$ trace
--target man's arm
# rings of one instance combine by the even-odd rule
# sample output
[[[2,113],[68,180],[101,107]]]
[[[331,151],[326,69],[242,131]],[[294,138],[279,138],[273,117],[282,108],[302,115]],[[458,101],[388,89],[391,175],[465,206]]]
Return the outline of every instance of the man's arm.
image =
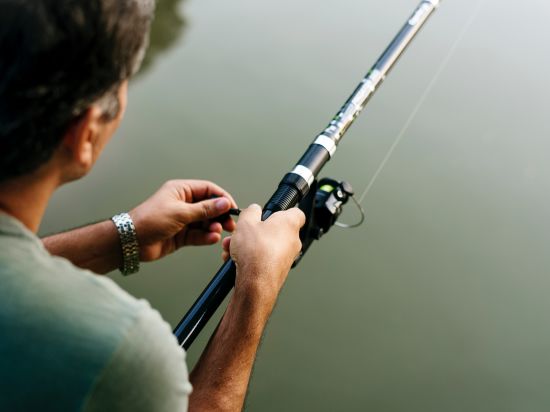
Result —
[[[42,240],[47,250],[53,255],[63,257],[69,260],[76,266],[93,271],[98,274],[105,274],[122,266],[122,256],[119,236],[116,228],[112,221],[104,221],[102,222],[47,237]]]
[[[291,266],[301,247],[299,232],[305,221],[303,213],[297,209],[277,213],[265,222],[261,222],[261,208],[256,205],[242,212],[234,235],[230,242],[230,252],[237,266],[237,275],[235,289],[224,317],[190,376],[194,389],[190,398],[189,411],[240,411],[243,406],[256,353],[265,327]],[[229,248],[229,242],[224,242],[224,248]]]
[[[209,245],[219,242],[222,230],[233,231],[235,227],[234,221],[230,219],[220,223],[211,220],[227,212],[236,205],[230,194],[212,182],[193,180],[174,180],[166,183],[150,198],[129,212],[135,225],[137,238],[140,250],[140,260],[145,262],[159,259],[186,245]],[[77,266],[100,274],[104,274],[119,268],[123,262],[119,236],[113,221],[107,220],[99,223],[47,237],[43,241],[46,248],[52,255],[64,257]]]
[[[257,350],[271,310],[268,305],[263,305],[253,296],[243,296],[238,293],[233,295],[222,320],[192,372],[190,376],[190,380],[194,388],[190,398],[189,411],[238,411],[242,410]]]

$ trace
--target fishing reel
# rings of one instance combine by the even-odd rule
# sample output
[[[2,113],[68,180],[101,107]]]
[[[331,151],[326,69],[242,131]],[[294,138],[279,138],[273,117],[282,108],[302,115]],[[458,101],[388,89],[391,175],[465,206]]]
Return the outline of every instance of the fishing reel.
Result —
[[[309,192],[299,204],[299,208],[303,211],[306,216],[306,222],[300,232],[300,238],[302,242],[302,249],[300,254],[294,262],[293,267],[297,265],[315,240],[318,240],[330,230],[334,225],[345,228],[354,228],[360,226],[364,221],[365,216],[364,211],[359,202],[355,199],[353,187],[347,181],[339,181],[329,178],[322,178],[324,179],[314,181]],[[359,222],[351,225],[341,223],[338,220],[343,211],[344,206],[348,203],[350,199],[354,202],[360,213],[361,217]]]

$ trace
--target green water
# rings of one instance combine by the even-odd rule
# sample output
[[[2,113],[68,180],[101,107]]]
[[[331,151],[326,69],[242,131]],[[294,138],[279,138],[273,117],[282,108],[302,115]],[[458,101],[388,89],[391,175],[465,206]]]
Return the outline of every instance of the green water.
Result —
[[[550,45],[550,5],[542,0],[517,2],[487,0],[404,138],[366,198],[367,224],[355,231],[335,230],[312,249],[289,279],[267,331],[252,381],[248,407],[251,411],[530,411],[550,410],[550,204]],[[128,209],[154,192],[163,181],[172,178],[203,178],[213,180],[230,190],[242,206],[267,200],[277,182],[315,136],[324,127],[416,6],[417,0],[374,1],[370,0],[280,0],[276,2],[191,0],[182,2],[161,0],[146,71],[132,84],[126,121],[89,177],[60,190],[50,206],[41,231],[46,233],[101,219]],[[447,1],[432,19],[341,144],[338,154],[325,171],[328,176],[348,179],[360,193],[365,188],[478,1]],[[158,263],[145,265],[140,275],[124,279],[115,273],[112,278],[134,295],[147,298],[171,324],[176,324],[220,265],[219,247],[185,250]],[[191,349],[188,360],[194,364],[208,332]]]

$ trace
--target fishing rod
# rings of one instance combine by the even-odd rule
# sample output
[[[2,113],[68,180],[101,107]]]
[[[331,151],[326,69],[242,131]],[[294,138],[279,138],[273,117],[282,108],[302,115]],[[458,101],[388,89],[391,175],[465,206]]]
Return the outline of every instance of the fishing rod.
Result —
[[[440,0],[422,0],[411,16],[337,114],[330,123],[308,148],[294,168],[283,177],[277,189],[263,209],[262,220],[268,219],[272,214],[298,206],[306,213],[306,223],[300,234],[302,242],[302,251],[295,264],[299,262],[314,240],[320,239],[337,221],[343,207],[350,198],[360,207],[354,196],[353,190],[348,183],[326,178],[317,181],[318,175],[327,162],[333,157],[342,138],[377,90],[413,39],[439,5]],[[230,258],[222,266],[177,326],[174,331],[180,345],[187,350],[235,285],[236,265]]]

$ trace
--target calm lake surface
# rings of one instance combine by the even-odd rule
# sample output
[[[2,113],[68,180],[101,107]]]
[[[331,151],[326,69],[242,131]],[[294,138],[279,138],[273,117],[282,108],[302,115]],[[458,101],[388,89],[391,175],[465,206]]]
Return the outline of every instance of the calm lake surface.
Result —
[[[357,230],[335,229],[311,249],[299,268],[292,272],[267,331],[252,381],[247,409],[254,411],[499,411],[548,411],[550,407],[550,112],[550,3],[542,0],[521,2],[482,0],[477,17],[365,200],[367,223]],[[50,206],[41,233],[48,233],[103,219],[135,206],[170,178],[200,178],[213,180],[228,189],[242,206],[265,202],[279,180],[338,109],[417,5],[417,0],[300,0],[258,1],[160,0],[150,53],[144,72],[132,83],[126,120],[89,178],[61,189]],[[325,175],[350,181],[359,193],[363,191],[479,2],[446,0],[343,141]],[[175,326],[220,265],[220,246],[202,249],[187,249],[158,263],[145,265],[141,274],[124,280],[118,273],[111,277],[130,293],[147,299]],[[187,355],[191,366],[195,363],[215,321]],[[343,219],[355,220],[351,206]]]

